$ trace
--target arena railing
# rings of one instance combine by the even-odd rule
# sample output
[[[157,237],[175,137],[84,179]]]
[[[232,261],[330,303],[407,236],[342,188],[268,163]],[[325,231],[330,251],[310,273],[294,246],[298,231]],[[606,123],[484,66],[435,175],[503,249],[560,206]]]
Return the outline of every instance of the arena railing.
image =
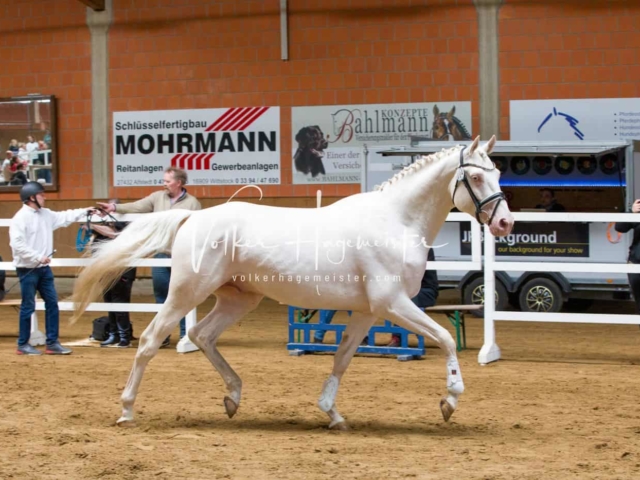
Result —
[[[502,354],[496,340],[495,321],[541,322],[640,325],[640,315],[616,314],[554,313],[541,313],[509,311],[496,311],[494,302],[484,302],[484,343],[478,355],[478,362],[482,365],[499,360]],[[496,260],[495,238],[485,225],[484,230],[484,298],[492,298],[495,294],[495,271],[520,271],[559,272],[640,273],[640,265],[621,263],[568,262],[565,256],[559,261],[553,261],[553,257],[549,257],[549,261],[539,262],[527,262],[524,268],[522,262],[504,261]],[[513,212],[516,224],[520,222],[581,222],[585,223],[640,222],[640,215],[632,213],[553,213]]]
[[[108,312],[157,313],[163,305],[154,303],[102,303],[97,302],[89,304],[87,312]],[[39,329],[37,312],[45,310],[43,300],[36,299],[36,312],[32,315],[31,324],[31,334],[29,343],[34,346],[45,345],[45,336]],[[50,264],[51,268],[62,267],[82,267],[90,264],[90,259],[84,258],[53,258]],[[171,259],[143,259],[130,266],[152,267],[163,266],[171,267]],[[186,335],[177,343],[176,350],[180,353],[187,353],[199,349]],[[193,308],[185,317],[187,331],[197,324],[197,309]],[[129,222],[145,214],[115,214],[115,218],[125,222]],[[58,301],[60,311],[74,311],[73,303],[65,301]],[[15,271],[15,267],[12,262],[0,262],[0,270]],[[9,227],[12,219],[0,219],[0,227]],[[100,223],[103,219],[95,215],[90,221]],[[86,220],[81,220],[75,223],[85,223]]]
[[[450,213],[446,220],[457,222],[471,222],[472,236],[471,261],[440,261],[430,262],[426,268],[436,270],[452,270],[465,271],[481,269],[481,232],[480,225],[469,215],[462,213]],[[87,309],[88,312],[115,312],[124,311],[134,313],[154,313],[159,311],[162,305],[154,303],[108,303],[96,302],[90,304]],[[43,301],[36,299],[36,312],[32,315],[30,344],[34,346],[45,345],[45,335],[39,330],[37,312],[45,310]],[[53,258],[49,267],[82,267],[89,264],[90,259],[84,258]],[[143,259],[130,266],[152,267],[157,266],[171,266],[171,259]],[[185,353],[198,350],[197,346],[185,335],[176,346],[178,353]],[[195,308],[185,316],[187,331],[197,324],[197,309]],[[120,221],[129,222],[146,214],[114,214],[115,218]],[[73,303],[65,301],[59,301],[59,310],[64,311],[74,311]],[[12,262],[0,262],[0,270],[14,271],[15,267]],[[0,228],[10,226],[11,219],[0,219]],[[101,217],[95,216],[90,221],[95,222],[102,221]],[[80,220],[75,223],[85,223],[87,220]]]

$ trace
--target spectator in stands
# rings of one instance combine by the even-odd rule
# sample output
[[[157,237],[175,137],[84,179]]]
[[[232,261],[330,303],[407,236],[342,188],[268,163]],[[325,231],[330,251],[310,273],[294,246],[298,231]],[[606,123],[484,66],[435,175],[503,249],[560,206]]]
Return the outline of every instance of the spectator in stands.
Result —
[[[19,161],[16,165],[16,170],[13,174],[9,183],[9,185],[25,185],[28,181],[27,176],[25,172],[25,164]]]
[[[19,335],[17,343],[17,355],[42,355],[40,351],[28,343],[30,337],[31,317],[35,309],[35,296],[37,291],[45,302],[46,354],[63,355],[73,353],[70,349],[61,346],[58,339],[59,323],[58,297],[55,288],[53,273],[48,265],[53,254],[53,231],[61,227],[65,227],[87,215],[87,211],[94,214],[95,210],[86,208],[56,212],[46,208],[44,187],[36,182],[28,182],[20,189],[20,198],[24,204],[12,219],[9,230],[10,241],[16,273],[20,281],[22,300],[19,316]]]
[[[29,163],[33,163],[33,162],[37,157],[37,153],[35,153],[38,149],[39,148],[38,143],[37,143],[32,135],[28,135],[30,136],[27,136],[27,141],[25,145],[26,152],[29,154],[28,159],[29,159]]]
[[[129,348],[132,340],[132,328],[129,312],[108,312],[109,320],[109,337],[101,343],[101,347],[106,347]],[[134,267],[125,271],[121,277],[108,291],[104,293],[104,301],[107,303],[130,303],[132,287],[136,277],[136,268]],[[127,222],[114,221],[109,224],[92,224],[91,229],[93,232],[93,242],[104,242],[112,239],[127,226]],[[115,199],[108,202],[115,205],[119,202]]]
[[[17,155],[19,160],[24,163],[29,164],[30,158],[30,156],[26,149],[26,147],[24,143],[19,143],[18,146],[18,153]]]
[[[20,157],[14,156],[13,156],[10,162],[9,169],[11,173],[11,177],[18,169],[18,165],[22,163],[19,158]]]
[[[555,194],[553,190],[548,188],[544,188],[540,190],[540,202],[535,208],[539,209],[543,209],[549,212],[566,212],[565,207],[557,202],[555,198]]]
[[[12,139],[10,142],[8,149],[10,151],[15,155],[19,152],[19,145],[17,139]]]
[[[4,180],[5,184],[9,183],[13,174],[11,170],[11,161],[13,158],[13,151],[8,150],[5,155],[5,159],[3,160],[2,167],[2,173]]]
[[[185,186],[188,180],[186,171],[174,167],[170,167],[165,170],[163,179],[164,183],[164,190],[155,192],[148,196],[138,201],[126,204],[98,203],[99,207],[108,213],[148,213],[176,209],[201,210],[201,203],[194,197],[187,193]],[[152,267],[152,278],[156,303],[164,303],[168,295],[168,291],[171,271],[171,267]],[[180,320],[180,337],[185,336],[185,319]],[[170,258],[168,254],[160,253],[153,258]],[[163,342],[162,347],[170,346],[170,336]]]
[[[617,222],[615,225],[615,230],[622,233],[633,231],[633,237],[632,242],[629,248],[628,257],[628,263],[636,264],[640,264],[640,223],[628,222]],[[628,278],[631,292],[636,305],[637,312],[640,314],[640,274],[636,273],[628,273]],[[640,199],[636,199],[632,206],[631,213],[640,213]]]

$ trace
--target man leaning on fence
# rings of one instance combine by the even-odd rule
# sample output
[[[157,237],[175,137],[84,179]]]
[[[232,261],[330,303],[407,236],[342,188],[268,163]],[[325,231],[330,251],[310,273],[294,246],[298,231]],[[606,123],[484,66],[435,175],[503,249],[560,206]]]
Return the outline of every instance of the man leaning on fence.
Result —
[[[59,316],[58,299],[52,271],[49,265],[53,251],[53,230],[67,226],[96,211],[90,208],[75,209],[58,212],[45,208],[45,189],[39,182],[28,182],[20,189],[20,198],[24,205],[13,217],[9,229],[10,241],[16,273],[20,282],[22,299],[19,316],[19,331],[17,355],[41,355],[42,352],[29,344],[31,317],[35,310],[35,296],[37,291],[45,302],[46,354],[65,355],[73,352],[69,349],[61,346],[58,339],[59,327]]]
[[[126,204],[98,203],[99,207],[108,213],[119,213],[126,214],[159,212],[174,209],[201,210],[201,205],[197,198],[187,193],[185,186],[188,180],[185,170],[169,166],[164,173],[164,190],[156,192],[138,201]],[[152,267],[152,277],[154,293],[156,303],[161,304],[165,302],[168,295],[171,267]],[[180,337],[185,336],[185,319],[180,320]],[[171,258],[167,253],[159,253],[153,258]],[[170,336],[163,342],[162,347],[168,346],[170,342]]]

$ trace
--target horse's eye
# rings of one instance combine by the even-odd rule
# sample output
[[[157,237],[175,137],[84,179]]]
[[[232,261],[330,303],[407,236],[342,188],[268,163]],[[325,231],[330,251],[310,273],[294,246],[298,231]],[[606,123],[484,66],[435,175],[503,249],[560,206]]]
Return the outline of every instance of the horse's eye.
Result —
[[[475,182],[480,182],[481,180],[481,176],[477,174],[473,175],[472,176],[472,180]]]

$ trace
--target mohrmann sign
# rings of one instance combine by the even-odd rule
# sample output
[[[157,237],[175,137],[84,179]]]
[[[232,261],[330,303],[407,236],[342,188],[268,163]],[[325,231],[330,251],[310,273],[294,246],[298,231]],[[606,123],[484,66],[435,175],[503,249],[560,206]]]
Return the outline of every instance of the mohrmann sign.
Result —
[[[296,107],[292,108],[292,120],[293,184],[331,183],[360,183],[364,147],[409,145],[411,136],[427,136],[434,139],[468,140],[472,137],[468,130],[471,124],[471,102],[440,102],[429,103]]]
[[[188,170],[190,185],[259,184],[280,184],[280,107],[236,107],[234,108],[155,111],[114,112],[113,119],[114,186],[141,186],[162,184],[163,170],[171,165]]]

